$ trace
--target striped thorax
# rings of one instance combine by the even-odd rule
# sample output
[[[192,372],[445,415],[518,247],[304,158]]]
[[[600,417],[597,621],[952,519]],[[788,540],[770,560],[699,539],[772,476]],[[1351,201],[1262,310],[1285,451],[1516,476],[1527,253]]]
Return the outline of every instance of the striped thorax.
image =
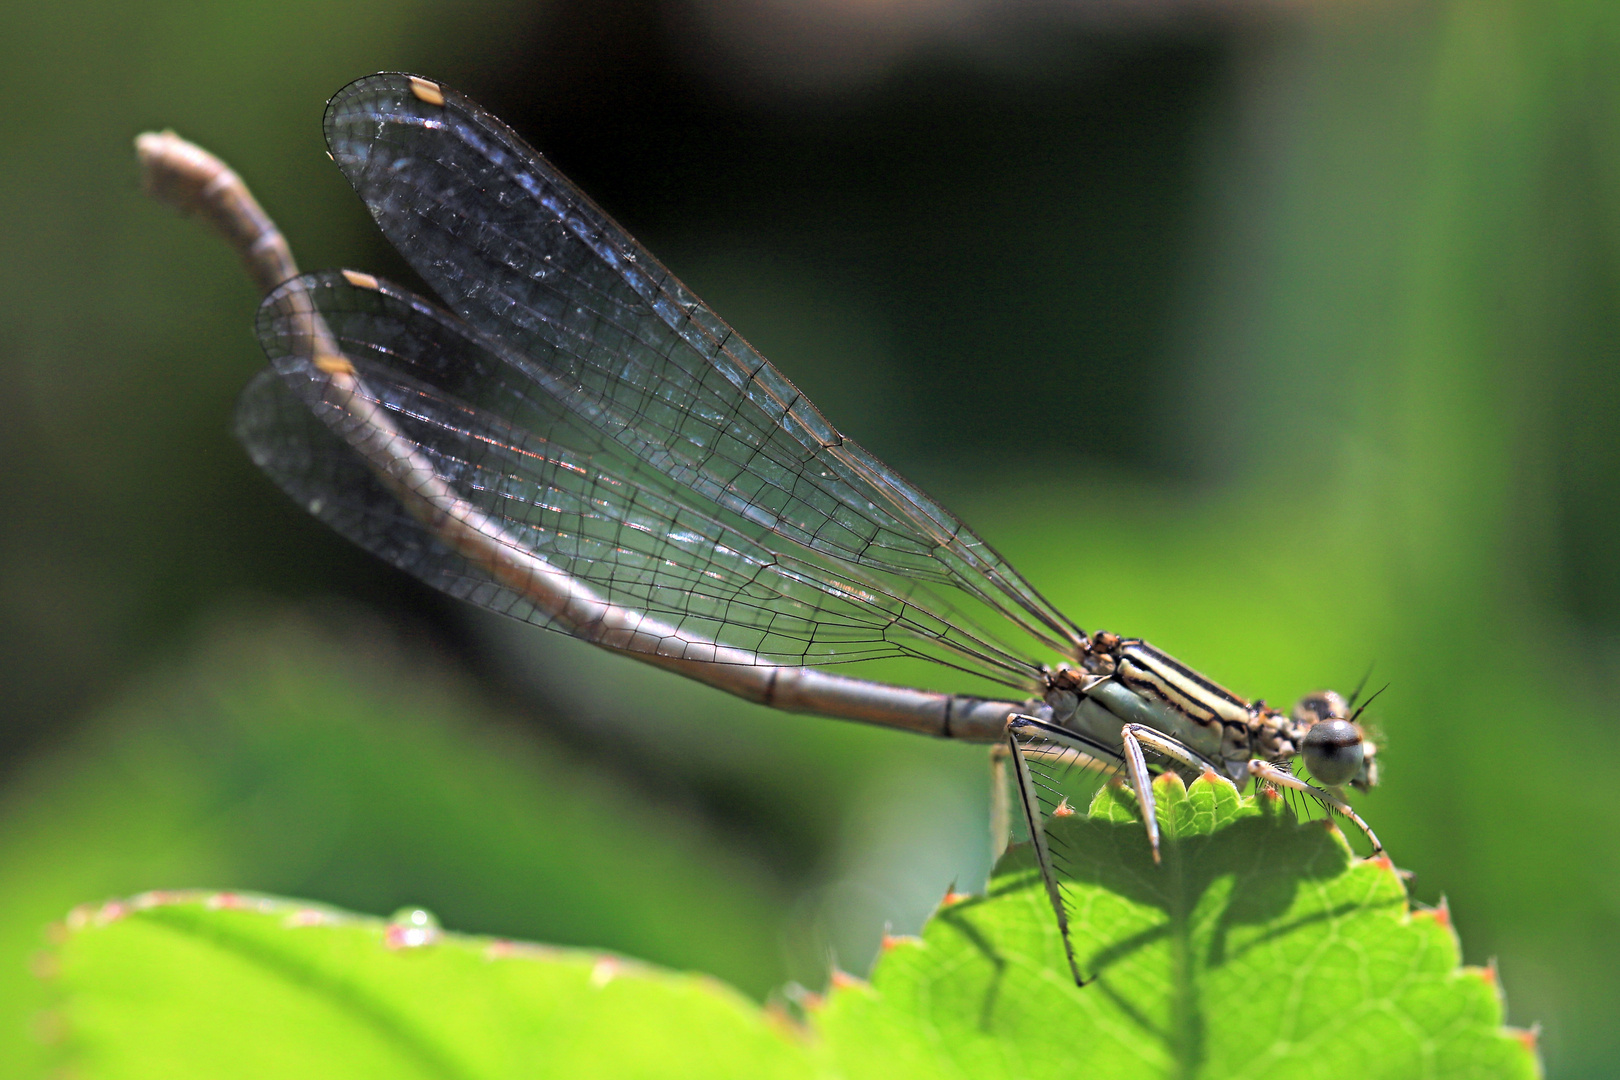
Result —
[[[1251,759],[1280,764],[1302,755],[1316,780],[1334,788],[1347,783],[1363,791],[1376,783],[1375,750],[1351,719],[1346,701],[1334,691],[1318,691],[1303,698],[1288,716],[1258,700],[1249,702],[1146,642],[1099,631],[1091,639],[1077,666],[1060,668],[1050,674],[1044,700],[1052,710],[1052,722],[1112,746],[1119,745],[1123,724],[1140,724],[1170,737],[1241,788],[1248,780]]]

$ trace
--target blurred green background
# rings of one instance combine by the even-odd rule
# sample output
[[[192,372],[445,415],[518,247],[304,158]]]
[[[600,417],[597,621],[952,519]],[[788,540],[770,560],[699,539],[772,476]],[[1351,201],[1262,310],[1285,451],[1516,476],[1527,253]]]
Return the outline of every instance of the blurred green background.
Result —
[[[943,497],[1081,624],[1144,636],[1241,692],[1283,702],[1323,684],[1351,687],[1373,663],[1385,784],[1361,803],[1425,902],[1447,895],[1470,963],[1499,962],[1513,1023],[1540,1023],[1550,1077],[1620,1074],[1620,809],[1611,795],[1620,651],[1620,8],[1598,2],[1312,3],[882,3],[691,0],[448,5],[338,2],[5,5],[0,370],[8,403],[0,445],[0,1068],[30,1076],[39,1061],[29,958],[70,905],[157,886],[258,888],[378,913],[422,903],[456,929],[602,946],[721,975],[759,997],[789,978],[817,985],[831,963],[862,971],[885,924],[913,930],[947,885],[977,886],[987,866],[983,751],[758,709],[570,641],[457,608],[345,546],[258,478],[226,432],[235,393],[262,361],[249,331],[256,296],[218,242],[140,195],[129,140],[143,128],[172,127],[223,155],[255,186],[307,267],[352,265],[410,280],[322,150],[321,103],[346,81],[379,68],[415,70],[463,89],[528,136],[816,399],[834,422]]]

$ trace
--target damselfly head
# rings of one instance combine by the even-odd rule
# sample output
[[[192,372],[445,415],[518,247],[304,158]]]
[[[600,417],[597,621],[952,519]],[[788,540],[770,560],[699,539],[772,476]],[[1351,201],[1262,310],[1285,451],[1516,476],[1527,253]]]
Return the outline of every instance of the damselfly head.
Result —
[[[1291,719],[1303,729],[1303,738],[1299,740],[1300,752],[1313,779],[1326,787],[1339,787],[1347,783],[1362,791],[1377,783],[1376,747],[1366,739],[1363,730],[1355,721],[1361,710],[1352,714],[1343,696],[1329,689],[1307,695],[1296,704]]]

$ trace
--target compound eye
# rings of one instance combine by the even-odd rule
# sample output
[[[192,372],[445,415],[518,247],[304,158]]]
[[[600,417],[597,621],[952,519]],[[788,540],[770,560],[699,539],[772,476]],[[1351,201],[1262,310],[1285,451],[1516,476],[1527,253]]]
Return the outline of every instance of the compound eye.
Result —
[[[1329,719],[1315,724],[1309,729],[1303,740],[1302,753],[1306,766],[1314,779],[1325,786],[1336,787],[1349,781],[1359,774],[1363,764],[1365,753],[1362,734],[1355,724],[1343,719]]]

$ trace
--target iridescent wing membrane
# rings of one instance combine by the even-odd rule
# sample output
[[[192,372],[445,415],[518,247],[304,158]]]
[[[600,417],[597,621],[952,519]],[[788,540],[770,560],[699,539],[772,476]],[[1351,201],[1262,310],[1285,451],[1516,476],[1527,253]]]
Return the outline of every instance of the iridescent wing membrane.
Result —
[[[279,484],[349,538],[450,594],[592,640],[592,628],[566,622],[446,543],[336,433],[355,423],[301,326],[312,300],[362,387],[441,482],[498,526],[502,541],[679,633],[629,648],[679,655],[687,642],[718,642],[737,663],[803,665],[900,655],[921,656],[1027,688],[1039,677],[1034,646],[1069,655],[1084,635],[1031,588],[996,552],[939,505],[831,426],[799,391],[545,160],[496,119],[450,90],[391,73],[352,83],[329,103],[325,127],[331,152],[390,240],[457,314],[356,275],[311,275],[281,287],[262,307],[258,332],[275,369],[249,386],[238,412],[238,434]],[[974,624],[969,608],[1033,640],[1011,648]]]

